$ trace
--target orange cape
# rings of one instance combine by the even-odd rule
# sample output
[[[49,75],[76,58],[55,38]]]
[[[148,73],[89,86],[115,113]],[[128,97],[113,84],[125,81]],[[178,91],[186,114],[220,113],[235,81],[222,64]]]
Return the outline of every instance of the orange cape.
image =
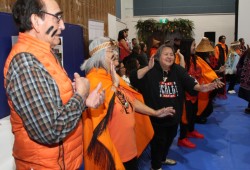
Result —
[[[105,69],[99,69],[93,68],[86,77],[90,80],[90,92],[97,86],[99,82],[102,82],[102,86],[105,91],[105,100],[104,104],[100,106],[96,109],[89,108],[83,115],[83,123],[84,127],[83,131],[84,135],[84,163],[85,169],[89,169],[94,170],[107,168],[107,162],[104,162],[105,165],[101,164],[97,165],[97,163],[95,160],[98,156],[102,157],[103,153],[100,155],[95,155],[94,152],[92,156],[88,154],[88,148],[90,144],[93,137],[93,132],[97,127],[103,120],[107,114],[114,93],[111,89],[112,83],[111,75],[107,73]],[[138,156],[142,153],[145,148],[149,143],[153,136],[154,132],[150,121],[149,116],[144,115],[137,113],[139,114],[135,114],[136,125],[135,129],[136,137],[137,150]],[[125,169],[121,161],[118,153],[112,141],[107,127],[103,131],[97,138],[98,142],[108,151],[112,158],[114,162],[116,170],[123,170]],[[134,90],[130,87],[120,78],[120,86],[128,90],[139,100],[143,102],[143,98],[141,94]],[[100,159],[106,159],[105,157]]]
[[[199,84],[206,84],[210,83],[218,77],[212,68],[201,58],[197,56],[197,60],[196,61],[198,66],[202,68],[202,74],[199,81]],[[211,92],[199,92],[197,98],[198,96],[198,108],[197,115],[199,116],[204,111],[208,104],[209,100],[209,93]],[[186,117],[186,110],[184,105],[183,109],[182,122],[186,124],[188,123]]]

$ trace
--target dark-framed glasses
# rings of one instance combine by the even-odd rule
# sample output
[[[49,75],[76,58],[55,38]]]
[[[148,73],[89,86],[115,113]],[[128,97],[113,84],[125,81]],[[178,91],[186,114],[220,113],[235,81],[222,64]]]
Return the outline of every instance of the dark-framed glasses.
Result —
[[[42,13],[50,15],[56,18],[57,19],[57,23],[61,22],[59,21],[63,19],[62,12],[55,14],[50,13],[43,11],[39,11]]]

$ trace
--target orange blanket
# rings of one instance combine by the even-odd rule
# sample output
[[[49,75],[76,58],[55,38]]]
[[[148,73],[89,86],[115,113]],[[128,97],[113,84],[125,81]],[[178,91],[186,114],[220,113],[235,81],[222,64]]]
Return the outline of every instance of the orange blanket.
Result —
[[[107,115],[108,110],[111,106],[112,98],[115,92],[111,91],[112,83],[111,75],[107,73],[104,69],[92,69],[86,77],[90,80],[91,90],[92,90],[96,87],[99,82],[102,82],[103,89],[106,91],[106,96],[104,104],[100,106],[96,109],[89,109],[83,114],[84,136],[84,163],[85,169],[97,170],[98,169],[106,169],[111,167],[117,170],[124,170],[124,166],[120,159],[119,155],[112,141],[107,127],[97,137],[98,144],[96,149],[101,149],[106,152],[107,152],[106,157],[104,153],[96,154],[94,151],[92,155],[88,154],[88,149],[92,140],[95,136],[93,134],[97,128]],[[153,129],[149,117],[138,113],[139,114],[135,114],[136,124],[135,130],[136,134],[136,140],[138,152],[138,157],[149,143],[153,136]],[[127,90],[134,94],[137,99],[143,102],[143,98],[141,94],[134,90],[130,87],[120,78],[120,85]],[[112,157],[111,164],[108,156]],[[104,162],[98,162],[94,160],[101,160]],[[112,163],[114,163],[114,168]]]

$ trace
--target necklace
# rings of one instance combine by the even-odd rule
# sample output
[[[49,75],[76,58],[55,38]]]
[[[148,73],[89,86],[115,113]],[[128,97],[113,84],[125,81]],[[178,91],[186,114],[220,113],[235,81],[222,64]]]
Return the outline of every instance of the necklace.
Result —
[[[131,105],[128,101],[124,94],[119,90],[117,88],[117,91],[115,93],[120,102],[126,113],[127,115],[129,113],[128,108],[129,110],[129,105]]]

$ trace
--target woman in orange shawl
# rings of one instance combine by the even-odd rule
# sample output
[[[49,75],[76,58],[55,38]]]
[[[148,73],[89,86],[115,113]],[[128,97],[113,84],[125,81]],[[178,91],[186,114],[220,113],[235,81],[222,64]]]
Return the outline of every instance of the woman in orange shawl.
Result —
[[[171,107],[164,108],[157,110],[152,109],[143,104],[142,96],[136,91],[129,87],[115,72],[115,68],[118,64],[118,57],[117,48],[114,43],[109,38],[101,37],[92,41],[89,47],[90,57],[80,68],[85,71],[86,75],[90,82],[90,91],[100,82],[102,82],[105,93],[105,99],[104,104],[95,109],[89,108],[83,116],[84,132],[84,161],[85,169],[92,170],[98,169],[103,170],[125,170],[123,169],[133,170],[137,169],[137,158],[142,152],[152,138],[153,136],[153,130],[149,119],[147,115],[161,117],[171,115],[176,111]],[[134,114],[137,112],[142,114]]]
[[[195,123],[196,115],[204,110],[208,104],[209,98],[206,94],[209,93],[199,92],[198,96],[192,96],[186,92],[186,97],[183,111],[182,120],[180,126],[180,136],[178,140],[178,146],[182,146],[190,148],[194,148],[197,146],[189,140],[188,137],[199,138],[204,138],[204,135],[199,133],[195,128]],[[185,67],[189,75],[196,79],[200,84],[207,84],[212,82],[216,80],[216,84],[220,87],[224,85],[218,78],[215,72],[211,68],[205,61],[195,54],[195,50],[196,44],[194,39],[191,38],[187,39],[182,39],[180,46],[180,52],[184,57],[185,63]],[[210,42],[208,41],[209,44],[205,44],[210,47]],[[205,95],[204,98],[201,96]]]

